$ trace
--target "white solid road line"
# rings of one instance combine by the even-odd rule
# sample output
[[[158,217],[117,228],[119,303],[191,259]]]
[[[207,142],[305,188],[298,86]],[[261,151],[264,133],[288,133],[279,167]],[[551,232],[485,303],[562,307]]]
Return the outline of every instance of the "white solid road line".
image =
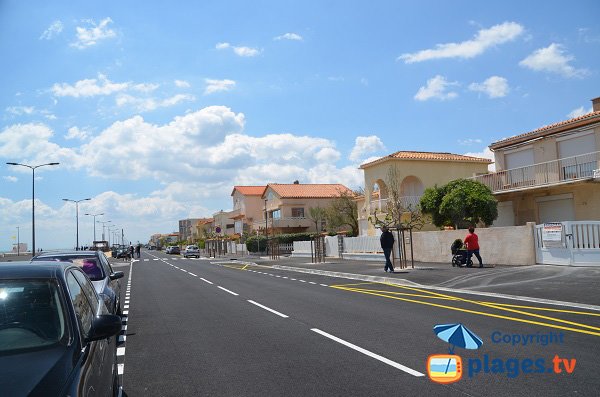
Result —
[[[407,373],[417,377],[421,377],[425,375],[424,374],[410,368],[379,355],[362,348],[351,343],[315,328],[310,330],[319,334],[359,352],[368,356],[376,359],[382,362]]]
[[[251,300],[247,300],[248,302],[261,308],[277,315],[283,318],[288,318],[289,316],[267,307],[256,302]]]
[[[224,287],[218,286],[218,288],[233,295],[237,296],[240,295],[236,293],[225,288]]]
[[[203,278],[200,278],[201,280],[207,283],[212,285],[214,283]]]

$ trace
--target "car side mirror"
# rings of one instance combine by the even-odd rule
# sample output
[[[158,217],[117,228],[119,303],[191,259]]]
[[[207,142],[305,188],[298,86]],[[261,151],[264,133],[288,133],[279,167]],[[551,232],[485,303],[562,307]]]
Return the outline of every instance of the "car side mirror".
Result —
[[[109,276],[111,280],[115,280],[124,277],[124,272],[120,271],[118,271],[113,273]]]
[[[122,321],[121,317],[116,315],[110,314],[104,314],[95,317],[92,323],[90,333],[86,339],[87,342],[109,338],[117,334],[121,331],[122,327]]]

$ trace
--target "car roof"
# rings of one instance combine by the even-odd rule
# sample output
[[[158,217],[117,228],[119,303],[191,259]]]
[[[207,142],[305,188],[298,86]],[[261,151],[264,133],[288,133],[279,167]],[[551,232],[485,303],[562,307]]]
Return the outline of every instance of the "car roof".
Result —
[[[53,258],[59,256],[63,257],[67,256],[78,257],[94,257],[98,255],[98,251],[77,251],[74,250],[70,251],[56,251],[46,252],[36,255],[35,258]]]
[[[63,274],[65,269],[73,266],[72,263],[52,261],[37,261],[35,262],[23,261],[17,262],[0,262],[0,279],[7,279],[40,278],[61,278],[61,274]]]

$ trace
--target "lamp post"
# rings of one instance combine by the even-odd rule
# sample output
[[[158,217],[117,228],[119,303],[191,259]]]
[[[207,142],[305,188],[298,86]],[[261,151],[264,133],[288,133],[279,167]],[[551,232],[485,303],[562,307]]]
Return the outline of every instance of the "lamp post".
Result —
[[[21,227],[17,226],[17,256],[20,256],[20,228]]]
[[[102,240],[105,241],[105,226],[107,223],[111,223],[112,221],[108,220],[110,221],[97,221],[98,223],[102,223],[103,227],[102,232]]]
[[[88,216],[92,216],[93,218],[93,233],[94,241],[96,241],[96,225],[95,227],[96,220],[96,216],[100,216],[104,215],[104,213],[96,214],[85,213],[84,215]]]
[[[92,198],[88,198],[77,200],[75,200],[63,198],[62,200],[66,202],[71,202],[75,203],[76,207],[76,250],[79,250],[79,241],[78,222],[78,204],[83,201],[90,201],[91,199]]]
[[[49,166],[60,165],[56,162],[49,163],[33,166],[25,164],[11,162],[7,162],[6,164],[16,166],[23,166],[32,169],[32,248],[31,253],[32,251],[32,256],[35,256],[36,249],[35,240],[35,169],[41,167],[45,166]]]

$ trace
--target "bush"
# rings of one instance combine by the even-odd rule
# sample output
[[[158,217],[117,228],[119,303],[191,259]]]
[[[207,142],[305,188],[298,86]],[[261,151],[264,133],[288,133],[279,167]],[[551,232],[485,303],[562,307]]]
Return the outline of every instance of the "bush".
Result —
[[[251,252],[262,252],[266,251],[267,242],[267,238],[264,236],[260,235],[258,236],[251,236],[246,239],[246,246],[248,251]]]

